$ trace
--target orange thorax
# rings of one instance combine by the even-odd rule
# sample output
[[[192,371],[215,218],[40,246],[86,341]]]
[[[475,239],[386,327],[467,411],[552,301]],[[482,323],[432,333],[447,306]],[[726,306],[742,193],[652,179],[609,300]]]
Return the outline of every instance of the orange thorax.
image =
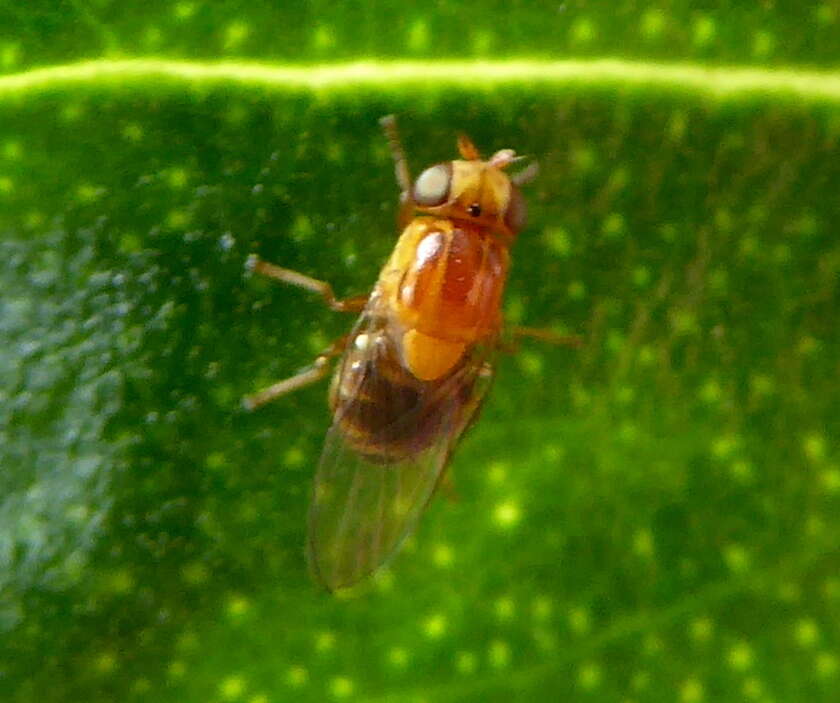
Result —
[[[406,365],[419,379],[426,380],[438,379],[456,364],[468,346],[495,335],[501,324],[500,303],[508,267],[508,246],[486,228],[469,223],[433,217],[417,217],[406,227],[380,279],[380,289],[386,298],[402,332],[401,344]]]

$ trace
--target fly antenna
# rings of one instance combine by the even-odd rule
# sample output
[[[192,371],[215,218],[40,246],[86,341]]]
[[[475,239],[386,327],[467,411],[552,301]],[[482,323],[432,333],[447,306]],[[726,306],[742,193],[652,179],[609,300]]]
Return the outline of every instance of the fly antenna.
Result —
[[[458,135],[458,148],[462,157],[467,160],[476,160],[480,159],[480,153],[477,148],[469,137],[463,133]]]
[[[380,119],[380,123],[390,148],[395,167],[395,173],[397,182],[403,196],[407,197],[411,187],[411,181],[409,169],[398,131],[396,117],[392,114],[384,116]]]
[[[522,170],[511,176],[510,180],[514,185],[519,186],[526,184],[534,180],[539,173],[539,166],[538,162],[534,161]]]

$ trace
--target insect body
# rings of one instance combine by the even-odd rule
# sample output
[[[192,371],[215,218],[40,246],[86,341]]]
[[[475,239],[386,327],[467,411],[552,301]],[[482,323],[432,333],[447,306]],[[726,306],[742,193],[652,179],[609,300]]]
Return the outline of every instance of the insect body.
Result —
[[[382,120],[393,151],[402,197],[403,231],[371,294],[365,299],[336,301],[330,285],[258,260],[256,271],[320,293],[335,310],[361,310],[360,318],[350,334],[317,359],[312,367],[245,400],[251,408],[325,376],[332,356],[342,354],[329,393],[333,418],[317,471],[308,524],[308,559],[315,575],[330,591],[352,586],[378,569],[395,551],[412,528],[433,495],[457,441],[475,417],[490,382],[502,324],[501,300],[509,263],[509,246],[525,222],[525,206],[517,186],[530,172],[509,178],[504,169],[516,160],[513,150],[502,150],[484,162],[468,138],[459,139],[461,159],[430,166],[411,184],[392,116]]]

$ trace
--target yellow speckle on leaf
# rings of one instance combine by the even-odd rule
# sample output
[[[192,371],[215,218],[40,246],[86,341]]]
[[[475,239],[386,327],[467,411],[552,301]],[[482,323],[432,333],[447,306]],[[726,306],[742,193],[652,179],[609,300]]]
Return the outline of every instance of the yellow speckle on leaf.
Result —
[[[634,553],[639,557],[643,559],[650,559],[654,553],[654,542],[652,533],[649,529],[645,528],[637,530],[633,536],[632,547]]]
[[[315,50],[320,51],[325,51],[335,46],[336,42],[336,37],[332,27],[325,25],[319,25],[313,33],[312,44]]]
[[[634,673],[631,681],[631,685],[634,691],[641,692],[648,688],[650,684],[650,672],[643,670],[641,670]]]
[[[136,123],[127,123],[122,130],[122,136],[128,141],[135,143],[139,142],[142,138],[144,134],[142,127]]]
[[[774,50],[776,41],[774,35],[770,32],[766,30],[759,30],[755,35],[753,39],[752,50],[753,56],[760,59],[767,58]]]
[[[388,653],[388,662],[393,668],[404,669],[408,663],[409,655],[407,650],[402,647],[392,647]]]
[[[304,214],[298,214],[293,221],[289,234],[292,240],[299,243],[304,242],[310,239],[314,231],[312,223],[309,217]]]
[[[645,288],[650,284],[651,278],[651,274],[650,269],[645,266],[641,265],[634,268],[632,275],[632,280],[635,287],[640,288]]]
[[[176,642],[177,649],[182,652],[188,652],[196,650],[200,643],[199,638],[195,632],[191,630],[186,630],[181,633]]]
[[[745,642],[739,642],[731,647],[727,655],[727,660],[730,667],[736,671],[745,671],[752,667],[754,659],[752,648]]]
[[[76,190],[76,195],[77,199],[80,203],[87,204],[91,203],[101,197],[104,192],[104,188],[90,184],[80,184]]]
[[[501,485],[507,480],[509,465],[504,462],[497,461],[490,464],[487,473],[487,478],[489,483],[496,485]]]
[[[568,257],[571,251],[571,239],[566,229],[562,227],[557,226],[546,228],[543,233],[543,241],[550,252],[562,258]]]
[[[3,158],[10,160],[18,160],[22,154],[22,149],[19,141],[15,140],[8,140],[3,143],[2,152]]]
[[[303,451],[300,447],[294,447],[294,446],[287,449],[283,456],[283,464],[286,468],[295,469],[299,468],[304,465],[305,455]]]
[[[708,405],[713,405],[719,402],[722,396],[722,390],[720,384],[716,378],[709,378],[703,384],[699,392],[699,397],[702,402]]]
[[[251,606],[250,601],[243,596],[237,594],[230,597],[226,605],[226,612],[229,618],[234,619],[238,619],[242,617],[250,610]]]
[[[463,675],[471,674],[476,670],[477,662],[475,654],[468,651],[461,651],[456,654],[455,661],[455,667],[458,672]]]
[[[172,188],[179,189],[184,187],[187,183],[188,177],[185,169],[176,167],[170,170],[167,175],[167,181]]]
[[[473,54],[480,56],[486,56],[493,45],[494,41],[493,34],[485,30],[477,30],[472,33],[471,38],[471,47]]]
[[[676,110],[671,116],[666,127],[666,134],[670,141],[675,142],[681,141],[685,135],[688,123],[688,119],[684,111],[680,110]],[[675,231],[672,225],[665,224],[661,231],[666,241],[673,241],[675,235]]]
[[[709,641],[712,635],[713,629],[712,621],[706,617],[701,617],[692,621],[689,627],[689,633],[691,638],[698,644],[703,644]]]
[[[541,375],[544,369],[544,361],[542,356],[537,353],[529,351],[521,351],[515,356],[519,367],[524,374],[532,378]]]
[[[178,2],[174,8],[174,14],[177,19],[182,20],[188,19],[194,15],[195,11],[195,2]]]
[[[826,26],[834,23],[837,18],[837,11],[830,3],[824,3],[814,9],[814,13],[817,20],[821,25]]]
[[[733,435],[722,435],[714,440],[712,446],[712,453],[715,458],[721,460],[730,458],[739,447],[741,443],[740,437]]]
[[[24,224],[27,229],[35,229],[39,228],[44,224],[46,217],[39,211],[35,210],[27,213],[24,219]]]
[[[732,573],[745,573],[750,567],[750,558],[748,553],[741,544],[733,543],[725,547],[723,551],[724,560]]]
[[[820,481],[825,491],[828,493],[834,494],[840,492],[840,469],[836,466],[831,466],[823,471],[820,476]]]
[[[106,675],[111,673],[117,668],[117,660],[116,655],[112,652],[104,652],[95,659],[94,664],[96,672],[101,675]]]
[[[345,676],[340,676],[333,678],[330,684],[330,691],[333,697],[339,699],[343,699],[349,697],[353,692],[355,688],[354,682],[349,678]]]
[[[250,32],[248,25],[242,22],[237,21],[228,25],[224,32],[223,46],[225,50],[230,50],[238,48],[248,36]]]
[[[190,220],[189,214],[181,210],[174,210],[169,212],[166,218],[166,224],[169,229],[176,230],[180,230],[186,227]]]
[[[696,335],[699,331],[699,325],[695,313],[687,309],[677,309],[672,312],[671,319],[671,324],[675,333],[682,336],[687,336]]]
[[[505,596],[496,600],[494,607],[496,618],[500,621],[505,622],[513,619],[515,612],[515,604],[513,599],[509,596]]]
[[[504,640],[494,640],[490,645],[488,654],[488,658],[491,666],[498,669],[505,668],[510,664],[511,654],[510,646]]]
[[[17,65],[20,60],[20,48],[18,43],[6,43],[0,46],[0,68],[5,69],[9,69]]]
[[[432,560],[435,565],[440,568],[446,568],[452,565],[454,558],[453,549],[447,544],[443,543],[439,543],[433,547]]]
[[[740,459],[732,462],[729,468],[730,473],[735,480],[741,483],[749,483],[754,477],[754,468],[752,463],[746,460]]]
[[[680,701],[683,703],[697,703],[704,699],[704,689],[702,684],[697,678],[690,678],[684,682],[680,690]]]
[[[577,280],[570,282],[567,289],[569,298],[573,300],[582,300],[586,295],[586,287],[582,281]]]
[[[600,685],[602,678],[602,672],[601,667],[596,663],[588,662],[581,665],[578,672],[578,681],[581,688],[588,690],[592,690],[596,688]]]
[[[107,588],[111,593],[120,595],[128,593],[134,588],[135,582],[131,573],[126,567],[115,571],[111,572],[107,579]]]
[[[440,638],[445,635],[448,627],[448,622],[446,616],[441,613],[436,613],[427,618],[423,624],[423,631],[427,638],[435,640]]]
[[[229,676],[222,681],[219,685],[219,691],[220,697],[224,700],[233,701],[239,699],[243,694],[245,690],[245,680],[240,676]]]
[[[803,618],[797,622],[794,628],[794,636],[798,645],[803,648],[811,648],[818,642],[820,634],[819,629],[815,621],[809,618]]]
[[[429,30],[428,25],[425,19],[418,18],[410,25],[407,43],[409,50],[413,52],[421,52],[427,50],[429,45]]]
[[[136,696],[147,696],[152,687],[151,681],[145,677],[140,677],[134,681],[131,687],[132,694]]]
[[[803,450],[807,458],[814,463],[819,463],[825,458],[826,452],[826,444],[825,437],[819,433],[811,433],[804,438],[803,443]]]
[[[818,676],[823,679],[836,677],[840,668],[837,655],[831,652],[825,651],[817,654],[815,662],[815,670]]]
[[[505,529],[510,529],[516,526],[520,520],[521,516],[521,511],[517,503],[513,499],[500,502],[494,510],[493,517],[495,524],[499,527]]]
[[[571,37],[573,42],[577,44],[588,44],[595,38],[596,32],[595,25],[592,20],[586,17],[578,17],[572,25],[571,30]]]
[[[664,645],[660,636],[655,633],[649,633],[644,636],[643,643],[643,650],[646,655],[650,657],[658,657],[664,649]]]
[[[693,41],[696,47],[700,48],[705,47],[714,39],[716,32],[716,26],[713,19],[705,15],[701,15],[695,20],[692,31],[693,37]]]
[[[620,213],[615,212],[609,214],[604,221],[602,227],[603,234],[609,239],[616,239],[622,236],[626,229],[626,224],[624,216]]]
[[[591,628],[591,620],[589,612],[587,608],[581,606],[572,609],[569,614],[569,623],[572,631],[577,635],[583,635],[589,632]]]
[[[156,26],[150,26],[145,29],[143,37],[145,45],[148,47],[154,47],[160,44],[162,37],[162,32],[160,28]]]
[[[334,633],[330,631],[322,631],[317,634],[315,638],[315,647],[316,651],[323,653],[333,649],[336,641],[336,637]]]
[[[746,698],[752,700],[760,699],[764,692],[764,687],[760,679],[754,676],[749,676],[744,681],[742,688],[743,693]]]
[[[286,682],[292,687],[297,688],[301,687],[307,683],[309,676],[307,669],[299,665],[295,665],[290,667],[286,674]]]
[[[660,9],[656,8],[652,8],[645,11],[641,20],[641,31],[643,36],[648,39],[652,39],[660,36],[665,26],[666,15]]]
[[[531,607],[533,616],[535,620],[542,621],[547,620],[551,615],[553,611],[553,604],[551,599],[547,596],[540,595],[535,597]]]
[[[571,167],[577,172],[582,174],[591,171],[596,164],[596,156],[594,150],[588,145],[584,144],[574,148],[571,153]]]

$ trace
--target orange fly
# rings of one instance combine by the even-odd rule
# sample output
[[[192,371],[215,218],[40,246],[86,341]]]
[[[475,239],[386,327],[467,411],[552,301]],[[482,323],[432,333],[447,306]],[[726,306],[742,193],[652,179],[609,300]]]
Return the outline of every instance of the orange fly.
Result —
[[[494,353],[499,349],[502,326],[501,300],[509,265],[509,247],[525,223],[526,207],[518,186],[533,176],[534,167],[510,177],[504,170],[519,159],[511,148],[498,151],[486,162],[466,136],[457,140],[461,158],[427,167],[412,184],[393,115],[381,121],[394,158],[401,195],[400,224],[404,229],[370,296],[337,301],[329,284],[253,258],[255,272],[319,293],[333,310],[362,312],[352,331],[315,360],[310,368],[245,399],[245,407],[254,408],[328,375],[331,358],[342,355],[331,384],[328,399],[334,418],[318,465],[308,520],[307,558],[317,579],[330,591],[351,587],[376,571],[392,556],[415,525],[433,495],[458,440],[476,416],[492,378]],[[563,342],[574,340],[520,327],[518,333]]]

